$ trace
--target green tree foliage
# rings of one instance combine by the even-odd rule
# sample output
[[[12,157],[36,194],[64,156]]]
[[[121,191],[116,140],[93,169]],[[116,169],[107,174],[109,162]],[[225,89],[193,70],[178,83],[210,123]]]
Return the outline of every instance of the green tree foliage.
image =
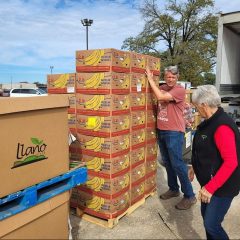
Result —
[[[160,9],[160,7],[155,0],[145,0],[143,4],[140,8],[141,13],[145,21],[145,25],[143,30],[137,37],[128,37],[123,43],[122,49],[127,49],[131,51],[135,51],[141,53],[150,54],[161,58],[162,62],[162,69],[168,65],[178,65],[180,69],[181,80],[190,81],[195,86],[204,83],[204,75],[212,72],[216,62],[217,19],[217,15],[213,13],[214,9],[214,0],[184,0],[180,1],[174,0],[167,0],[164,9]],[[165,44],[165,50],[161,51],[159,45]]]
[[[212,73],[205,73],[204,76],[204,84],[209,84],[214,85],[216,81],[216,75]]]

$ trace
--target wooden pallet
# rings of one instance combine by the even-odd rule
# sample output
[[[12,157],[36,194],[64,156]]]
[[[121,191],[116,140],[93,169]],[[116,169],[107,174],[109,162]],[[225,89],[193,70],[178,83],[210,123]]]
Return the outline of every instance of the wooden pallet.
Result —
[[[85,220],[89,222],[91,222],[100,226],[108,228],[112,228],[116,226],[121,218],[126,215],[129,215],[139,207],[145,203],[145,198],[143,198],[133,205],[129,207],[126,211],[117,217],[112,219],[104,219],[93,216],[83,212],[81,209],[77,208],[76,211],[77,216],[78,216]]]
[[[151,192],[147,194],[145,194],[145,199],[151,196],[154,196],[157,192],[156,188],[155,190],[154,190]]]
[[[131,206],[123,213],[117,217],[112,219],[104,219],[93,216],[83,212],[81,209],[77,208],[76,211],[76,215],[87,221],[98,225],[104,227],[108,228],[112,228],[116,226],[121,218],[129,215],[136,210],[136,209],[144,204],[147,197],[148,198],[150,196],[154,196],[156,192],[157,191],[154,191],[148,194],[143,198]]]

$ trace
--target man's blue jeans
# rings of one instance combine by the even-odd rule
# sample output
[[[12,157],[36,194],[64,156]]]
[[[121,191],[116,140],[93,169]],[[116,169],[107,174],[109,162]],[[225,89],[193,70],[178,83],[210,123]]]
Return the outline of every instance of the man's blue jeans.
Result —
[[[158,130],[158,142],[160,149],[163,162],[166,168],[167,174],[167,178],[169,189],[173,191],[179,191],[179,187],[177,179],[177,176],[179,180],[181,185],[181,191],[184,193],[184,197],[189,198],[193,198],[195,195],[190,181],[188,177],[188,169],[182,158],[182,149],[184,138],[184,133],[177,131]]]
[[[226,233],[222,227],[221,224],[230,206],[233,199],[232,197],[220,197],[212,196],[211,200],[209,204],[203,203],[201,203],[201,212],[203,220],[206,233],[207,239],[229,239],[228,235]]]

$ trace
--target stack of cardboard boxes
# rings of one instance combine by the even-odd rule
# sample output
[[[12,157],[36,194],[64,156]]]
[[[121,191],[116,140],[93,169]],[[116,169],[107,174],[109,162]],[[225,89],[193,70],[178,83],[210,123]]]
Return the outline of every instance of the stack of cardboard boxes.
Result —
[[[100,217],[107,218],[111,218],[125,210],[129,207],[130,169],[130,88],[130,53],[111,49],[101,49],[89,51],[76,51],[76,88],[77,118],[77,138],[80,144],[78,151],[80,152],[80,160],[85,161],[89,170],[88,173],[89,178],[85,185],[77,188],[78,202],[79,207],[90,214]]]
[[[74,73],[66,73],[64,74],[52,74],[47,76],[48,92],[50,94],[66,94],[68,97],[69,102],[68,115],[68,124],[70,132],[75,136],[76,136],[76,99],[75,90],[76,74]]]
[[[154,74],[154,78],[158,83],[160,70],[160,59],[145,55],[113,49],[99,49],[95,50],[76,51],[76,63],[75,86],[67,83],[61,89],[53,90],[61,85],[49,80],[49,93],[71,92],[74,88],[75,94],[70,97],[76,100],[71,111],[69,119],[75,119],[76,126],[73,121],[69,121],[69,127],[78,140],[71,145],[70,152],[73,160],[87,162],[89,180],[82,186],[73,189],[72,200],[72,206],[78,207],[89,214],[106,219],[117,217],[135,203],[156,189],[156,170],[157,150],[155,126],[156,121],[153,95],[148,84],[145,74],[147,63]],[[49,75],[48,79],[53,76]]]
[[[154,190],[156,186],[156,165],[157,155],[156,132],[156,116],[155,111],[156,101],[147,80],[145,73],[147,64],[154,75],[154,79],[158,85],[160,70],[160,60],[153,57],[135,53],[131,53],[131,203],[132,205]]]

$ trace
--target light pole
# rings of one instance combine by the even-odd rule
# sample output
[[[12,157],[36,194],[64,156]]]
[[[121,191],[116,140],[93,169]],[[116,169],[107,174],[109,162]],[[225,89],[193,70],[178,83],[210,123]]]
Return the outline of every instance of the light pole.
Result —
[[[84,26],[86,26],[86,48],[88,51],[88,27],[91,26],[92,22],[93,24],[93,20],[91,19],[82,19],[81,22],[83,25]]]
[[[50,66],[51,75],[52,75],[52,71],[54,67],[55,66]]]

